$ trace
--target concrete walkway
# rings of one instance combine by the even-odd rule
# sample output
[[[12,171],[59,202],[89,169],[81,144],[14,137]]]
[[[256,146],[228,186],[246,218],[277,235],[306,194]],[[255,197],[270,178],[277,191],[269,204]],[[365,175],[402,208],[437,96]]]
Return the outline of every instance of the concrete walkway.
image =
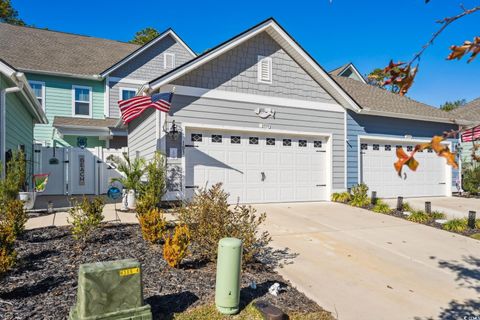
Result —
[[[292,253],[298,253],[292,264],[288,264],[277,271],[302,291],[341,320],[418,319],[462,319],[466,316],[480,316],[480,241],[388,216],[334,203],[300,203],[287,204],[255,205],[258,210],[267,212],[267,228],[273,236],[273,246],[280,249],[289,248]]]
[[[480,218],[480,199],[471,198],[453,197],[422,197],[418,198],[405,198],[404,201],[408,202],[414,209],[419,210],[425,210],[425,202],[431,202],[433,211],[440,211],[446,214],[448,218],[459,218],[468,217],[468,212],[472,210],[477,212],[477,218]],[[396,205],[397,199],[384,199],[384,201],[394,208]]]

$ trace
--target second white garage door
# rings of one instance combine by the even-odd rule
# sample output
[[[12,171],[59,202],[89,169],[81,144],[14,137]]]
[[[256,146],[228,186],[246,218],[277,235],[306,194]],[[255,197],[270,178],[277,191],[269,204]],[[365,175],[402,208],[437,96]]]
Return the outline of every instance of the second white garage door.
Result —
[[[198,129],[191,129],[186,132],[185,143],[185,184],[187,197],[192,195],[195,187],[208,187],[218,182],[223,182],[225,191],[230,194],[229,202],[253,203],[276,202],[311,201],[327,200],[327,137],[312,137],[292,136],[276,134],[263,134],[251,132],[235,132]]]
[[[451,178],[446,175],[446,162],[444,158],[439,157],[430,150],[416,153],[415,157],[420,163],[418,169],[414,172],[404,166],[402,177],[399,177],[393,165],[397,160],[396,153],[396,148],[400,146],[408,153],[413,150],[416,144],[414,141],[407,143],[403,142],[383,141],[361,141],[361,180],[369,186],[370,191],[377,191],[378,197],[391,198],[400,196],[407,197],[440,196],[446,196],[451,185]]]

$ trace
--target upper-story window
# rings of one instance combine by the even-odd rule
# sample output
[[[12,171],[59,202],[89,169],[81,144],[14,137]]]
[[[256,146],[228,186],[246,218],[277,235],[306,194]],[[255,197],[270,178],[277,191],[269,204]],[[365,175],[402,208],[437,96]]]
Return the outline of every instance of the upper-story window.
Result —
[[[30,87],[31,87],[33,92],[38,100],[44,111],[45,109],[45,84],[44,82],[36,81],[29,81]]]
[[[120,96],[119,94],[120,100],[127,100],[136,96],[136,94],[137,90],[133,88],[120,88]]]
[[[175,54],[171,53],[164,53],[164,69],[171,69],[175,68]]]
[[[86,117],[92,117],[92,87],[77,86],[73,86],[72,89],[73,100],[72,113],[73,116]]]
[[[257,71],[257,76],[258,82],[265,83],[272,83],[272,60],[270,57],[258,56]]]

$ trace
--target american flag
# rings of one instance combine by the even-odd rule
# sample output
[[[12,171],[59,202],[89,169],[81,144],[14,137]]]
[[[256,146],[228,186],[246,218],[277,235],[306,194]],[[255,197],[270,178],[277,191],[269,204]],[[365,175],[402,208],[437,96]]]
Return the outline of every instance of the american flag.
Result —
[[[137,96],[126,100],[122,100],[118,101],[120,109],[123,122],[127,124],[133,120],[141,115],[146,109],[150,108],[154,108],[161,111],[166,113],[170,110],[171,102],[173,96],[173,92],[167,92],[165,93],[158,93],[151,96]]]
[[[480,138],[480,126],[478,126],[473,128],[465,130],[461,135],[461,141],[464,142],[470,142],[476,140]]]

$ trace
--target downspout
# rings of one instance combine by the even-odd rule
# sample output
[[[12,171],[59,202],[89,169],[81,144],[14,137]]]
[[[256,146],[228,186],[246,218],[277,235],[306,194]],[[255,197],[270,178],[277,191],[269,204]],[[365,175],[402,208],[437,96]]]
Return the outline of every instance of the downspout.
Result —
[[[17,86],[3,89],[0,92],[0,142],[0,161],[2,165],[1,176],[3,180],[5,177],[5,166],[6,168],[5,159],[5,155],[6,149],[5,151],[6,139],[6,94],[11,93],[20,92],[23,88],[23,82],[19,82]]]

